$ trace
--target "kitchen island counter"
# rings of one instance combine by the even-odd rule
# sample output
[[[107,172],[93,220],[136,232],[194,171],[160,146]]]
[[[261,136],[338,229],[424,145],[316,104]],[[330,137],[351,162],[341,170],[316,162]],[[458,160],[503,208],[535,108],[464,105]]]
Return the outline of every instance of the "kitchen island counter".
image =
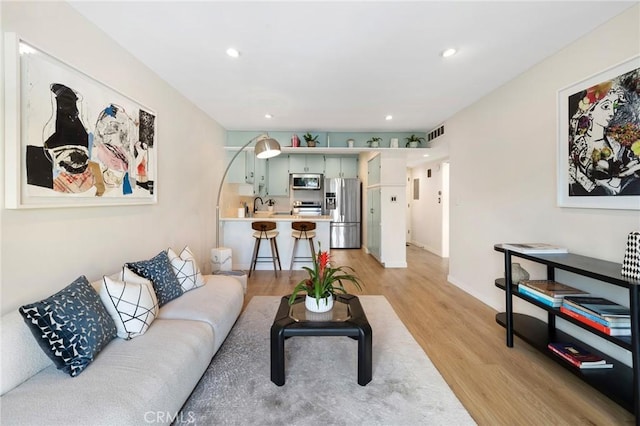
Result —
[[[276,229],[279,233],[276,238],[282,269],[289,271],[294,240],[291,234],[291,223],[295,221],[307,221],[316,223],[314,245],[317,252],[319,243],[322,249],[328,251],[330,247],[330,226],[331,220],[330,216],[317,216],[278,214],[265,212],[251,217],[225,217],[220,219],[221,240],[224,247],[232,248],[232,257],[233,269],[249,270],[254,247],[255,240],[252,236],[254,232],[250,224],[255,221],[271,221],[276,223]],[[296,256],[310,257],[310,248],[306,240],[301,240],[296,249]],[[269,243],[263,240],[258,256],[263,257],[271,257],[271,252]],[[273,270],[273,263],[268,259],[261,259],[268,261],[264,263],[257,263],[256,270]],[[312,263],[309,258],[308,262],[296,261],[292,269],[300,269],[304,266],[311,267]]]
[[[331,216],[321,216],[299,215],[295,215],[280,213],[272,213],[270,214],[255,214],[249,217],[229,217],[221,218],[220,221],[233,222],[251,222],[263,220],[279,222],[282,221],[286,222],[299,221],[322,222],[331,222]]]

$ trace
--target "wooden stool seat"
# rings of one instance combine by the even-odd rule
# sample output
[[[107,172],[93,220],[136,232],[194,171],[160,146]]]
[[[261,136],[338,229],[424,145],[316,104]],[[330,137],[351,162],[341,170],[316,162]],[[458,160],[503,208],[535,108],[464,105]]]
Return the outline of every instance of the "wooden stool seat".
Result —
[[[294,262],[312,262],[316,257],[313,239],[316,235],[315,230],[317,225],[313,222],[305,221],[296,221],[291,224],[292,229],[291,234],[294,239],[294,243],[291,258],[290,271],[294,270],[293,269]],[[310,257],[296,256],[296,250],[298,241],[303,239],[308,241],[310,247],[311,255]]]
[[[258,260],[269,258],[262,256],[258,256],[261,241],[265,239],[270,242],[271,250],[271,262],[273,262],[274,272],[277,278],[277,269],[281,270],[281,264],[276,239],[279,233],[276,229],[277,227],[275,222],[269,221],[257,221],[252,222],[253,236],[255,239],[254,249],[249,274],[249,278],[252,272],[258,262],[264,262],[267,260]]]

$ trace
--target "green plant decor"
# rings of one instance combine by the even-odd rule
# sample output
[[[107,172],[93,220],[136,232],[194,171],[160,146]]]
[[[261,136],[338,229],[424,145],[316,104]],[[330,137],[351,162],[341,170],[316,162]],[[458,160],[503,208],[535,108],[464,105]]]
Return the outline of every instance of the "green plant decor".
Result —
[[[303,135],[303,137],[307,143],[310,142],[317,142],[318,136],[319,135],[312,136],[308,131],[307,133]]]
[[[406,138],[405,138],[407,142],[405,147],[409,147],[411,143],[415,143],[418,145],[419,145],[426,140],[425,139],[424,137],[418,137],[417,135],[413,134],[412,135]]]
[[[372,137],[372,138],[366,141],[366,142],[370,147],[373,145],[378,145],[381,140],[382,142],[382,138],[380,137]]]
[[[325,298],[329,296],[333,296],[338,292],[346,294],[343,282],[351,282],[357,289],[361,291],[362,287],[360,280],[355,274],[353,268],[345,266],[330,267],[330,253],[321,250],[320,243],[318,243],[318,251],[313,260],[313,269],[308,267],[302,267],[308,272],[309,277],[300,281],[295,287],[289,299],[289,305],[293,304],[299,292],[304,291],[308,295],[315,298],[319,307],[319,299]]]
[[[274,206],[275,204],[275,200],[271,199],[268,199],[266,202],[267,205],[270,206]]]

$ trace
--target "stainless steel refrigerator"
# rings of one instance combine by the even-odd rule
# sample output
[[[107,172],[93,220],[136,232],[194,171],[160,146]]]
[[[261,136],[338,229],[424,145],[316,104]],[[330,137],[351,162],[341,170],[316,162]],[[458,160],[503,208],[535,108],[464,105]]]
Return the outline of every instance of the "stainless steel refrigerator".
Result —
[[[331,217],[330,230],[330,248],[361,248],[361,212],[362,208],[361,195],[361,183],[359,179],[355,178],[326,178],[324,184],[324,214]]]

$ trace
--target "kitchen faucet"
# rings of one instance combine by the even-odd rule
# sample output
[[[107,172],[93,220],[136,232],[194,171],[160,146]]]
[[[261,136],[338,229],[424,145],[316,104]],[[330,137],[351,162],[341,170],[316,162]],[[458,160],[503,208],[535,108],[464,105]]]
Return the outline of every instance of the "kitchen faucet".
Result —
[[[253,213],[255,213],[257,212],[257,208],[256,201],[260,199],[261,205],[264,205],[264,203],[261,197],[257,196],[259,197],[255,197],[253,201]]]

